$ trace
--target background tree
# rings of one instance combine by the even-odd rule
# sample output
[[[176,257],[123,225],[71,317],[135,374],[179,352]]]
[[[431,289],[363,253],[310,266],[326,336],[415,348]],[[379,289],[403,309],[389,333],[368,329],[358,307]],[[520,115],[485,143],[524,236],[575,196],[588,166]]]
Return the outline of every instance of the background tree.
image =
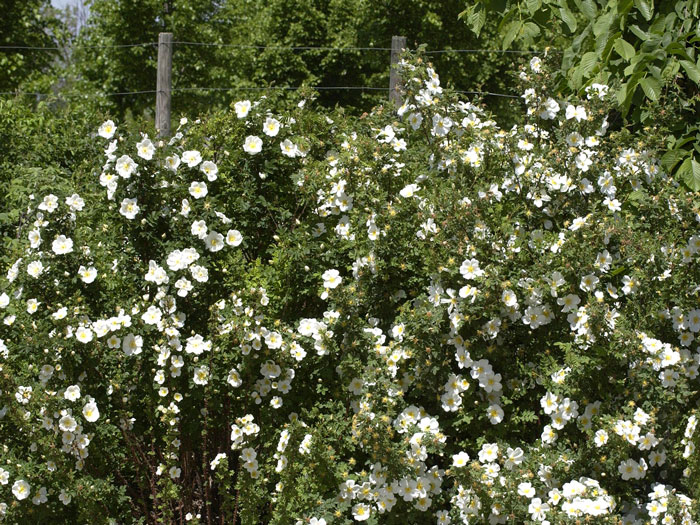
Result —
[[[0,46],[37,47],[57,47],[65,35],[63,26],[57,16],[57,11],[51,7],[50,0],[4,0],[0,20]],[[0,70],[4,71],[0,79],[0,91],[12,91],[28,79],[37,77],[54,63],[59,51],[50,52],[18,48],[18,49],[0,49]]]
[[[185,111],[190,114],[226,104],[240,97],[253,98],[262,88],[306,85],[335,86],[388,87],[389,52],[385,50],[285,49],[289,47],[356,48],[371,47],[389,48],[392,35],[406,35],[410,48],[424,42],[429,50],[458,49],[481,47],[480,40],[469,34],[458,19],[461,3],[457,0],[439,2],[396,0],[379,3],[362,0],[356,2],[308,0],[262,0],[227,1],[93,0],[90,4],[90,17],[79,39],[80,47],[76,50],[77,74],[86,83],[85,90],[96,89],[105,93],[154,90],[157,50],[156,46],[116,47],[134,43],[156,42],[160,31],[173,31],[176,42],[225,43],[228,47],[176,44],[174,49],[173,76],[174,87],[179,90],[173,100],[175,112]],[[512,69],[512,58],[503,54],[490,54],[488,62],[481,53],[444,53],[431,56],[447,84],[462,90],[507,92],[507,71]],[[386,93],[374,90],[323,90],[318,97],[325,106],[339,104],[365,110],[386,98]],[[113,98],[107,103],[122,114],[128,109],[140,113],[152,107],[153,93]],[[484,35],[495,35],[495,24],[485,24]],[[494,99],[497,108],[504,110],[509,107],[504,100]],[[194,87],[214,87],[216,91],[198,91]]]

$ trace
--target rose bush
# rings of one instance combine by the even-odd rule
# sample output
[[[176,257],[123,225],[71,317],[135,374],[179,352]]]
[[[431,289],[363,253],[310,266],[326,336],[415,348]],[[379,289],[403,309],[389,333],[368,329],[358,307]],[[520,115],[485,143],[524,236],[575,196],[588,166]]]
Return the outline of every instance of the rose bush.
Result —
[[[592,85],[582,100],[558,100],[546,92],[548,74],[537,58],[521,71],[526,124],[503,130],[483,109],[442,89],[437,73],[418,57],[402,62],[406,103],[397,110],[383,106],[359,118],[315,110],[310,96],[282,110],[268,97],[191,123],[183,119],[175,136],[164,141],[105,121],[93,139],[104,143],[106,157],[46,190],[44,182],[28,180],[22,194],[24,212],[0,287],[2,513],[8,522],[105,523],[513,523],[696,523],[698,490],[697,422],[700,313],[698,201],[661,170],[655,155],[657,128],[640,137],[608,130],[606,86]]]

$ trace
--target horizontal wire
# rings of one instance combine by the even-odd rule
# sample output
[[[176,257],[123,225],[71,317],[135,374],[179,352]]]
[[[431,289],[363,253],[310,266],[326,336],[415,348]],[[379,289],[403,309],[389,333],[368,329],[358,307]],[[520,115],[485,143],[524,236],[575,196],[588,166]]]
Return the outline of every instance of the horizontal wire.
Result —
[[[393,48],[379,47],[339,47],[317,46],[269,46],[249,45],[210,43],[194,42],[178,41],[174,41],[173,44],[195,46],[208,46],[232,48],[245,49],[250,49],[263,50],[267,49],[288,50],[315,50],[338,51],[391,51]]]
[[[249,87],[231,87],[227,88],[187,87],[174,88],[170,91],[254,91],[277,90],[297,90],[305,88],[313,90],[359,90],[382,91],[390,91],[391,88],[354,86],[280,86],[258,87],[253,86]],[[455,90],[453,92],[461,94],[495,96],[518,99],[523,98],[518,95],[504,94],[491,92]]]
[[[211,91],[259,91],[282,90],[290,91],[294,90],[307,89],[319,91],[328,90],[350,90],[373,91],[390,91],[389,88],[362,86],[269,86],[265,87],[257,86],[241,86],[239,87],[227,87],[223,88],[213,87],[175,87],[169,91],[174,92]],[[123,96],[141,94],[151,94],[158,93],[158,90],[141,90],[139,91],[131,91],[108,93],[93,93],[89,94],[79,93],[49,93],[27,92],[0,92],[0,95],[6,95],[43,96],[47,97],[52,95],[60,97],[74,97]],[[491,92],[474,91],[454,90],[455,93],[471,95],[479,95],[503,97],[508,98],[521,99],[521,96]]]
[[[140,91],[125,92],[107,93],[102,95],[105,96],[119,96],[135,94],[151,94],[159,92],[156,90],[142,90]],[[98,95],[100,94],[95,94]]]
[[[424,51],[424,54],[429,55],[452,53],[489,53],[512,54],[538,54],[543,51],[512,50],[505,50],[483,49],[442,49],[444,50]]]
[[[140,91],[131,91],[125,92],[103,93],[50,93],[28,92],[0,92],[0,95],[5,95],[42,96],[46,97],[50,96],[65,97],[87,97],[110,96],[120,96],[151,93],[149,94],[157,93],[157,90],[144,90]]]
[[[32,46],[10,45],[0,45],[0,50],[4,49],[31,50],[54,51],[75,48],[129,48],[136,47],[155,46],[159,44],[153,42],[149,42],[147,43],[126,44],[104,45],[74,44],[63,47],[40,47]]]
[[[454,90],[455,93],[465,94],[478,95],[484,95],[502,97],[520,99],[522,99],[522,97],[518,95],[505,94],[490,92],[470,91],[466,91]]]
[[[356,86],[272,86],[264,87],[252,86],[248,87],[242,86],[240,87],[217,88],[215,87],[177,87],[172,89],[171,91],[243,91],[286,90],[297,90],[307,88],[313,90],[366,90],[389,91],[390,88]]]
[[[172,44],[190,46],[205,46],[244,49],[267,50],[312,50],[335,51],[392,51],[390,47],[351,47],[309,46],[271,46],[215,43],[180,41],[173,41]],[[106,49],[113,48],[125,48],[151,46],[159,46],[158,42],[148,42],[144,43],[104,45],[76,44],[64,47],[45,47],[14,45],[0,45],[0,50],[6,49],[11,50],[32,50],[55,51],[71,48],[102,48]],[[439,50],[425,51],[424,54],[429,55],[452,53],[485,53],[508,54],[537,54],[543,51],[502,50],[498,49],[443,49]]]

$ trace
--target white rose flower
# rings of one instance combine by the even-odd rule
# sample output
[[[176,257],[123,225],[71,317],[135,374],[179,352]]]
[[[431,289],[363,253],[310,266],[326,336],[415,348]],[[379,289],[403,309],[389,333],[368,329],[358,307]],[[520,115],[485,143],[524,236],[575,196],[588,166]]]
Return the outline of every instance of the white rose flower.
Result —
[[[137,144],[137,152],[138,156],[146,160],[151,160],[155,151],[155,148],[151,140],[146,137]]]
[[[236,246],[240,245],[243,239],[241,233],[236,229],[227,231],[226,239],[226,243],[231,246]]]
[[[61,431],[68,432],[73,432],[77,427],[77,423],[74,417],[69,414],[65,414],[59,421],[59,427]]]
[[[415,192],[419,190],[420,188],[415,184],[410,184],[405,187],[399,192],[402,198],[409,198],[414,196]]]
[[[230,371],[228,375],[227,381],[231,386],[235,387],[239,387],[242,383],[242,381],[239,373],[235,368],[231,370]]]
[[[212,252],[216,252],[222,249],[224,245],[224,239],[223,235],[217,232],[212,230],[205,238],[205,242],[208,250]]]
[[[280,147],[283,155],[291,158],[295,157],[300,153],[297,147],[290,139],[286,139],[280,143]]]
[[[198,221],[194,221],[191,226],[191,234],[201,239],[205,239],[207,234],[208,230],[206,223],[203,219]]]
[[[126,356],[137,355],[142,352],[143,339],[141,336],[131,333],[123,338],[122,343],[122,349]]]
[[[359,521],[365,521],[369,518],[371,514],[369,506],[363,503],[358,503],[352,507],[352,511],[354,520]]]
[[[194,376],[193,380],[195,384],[202,385],[207,385],[209,378],[209,368],[204,365],[195,368],[194,372]]]
[[[38,278],[41,273],[42,273],[44,269],[43,264],[39,261],[34,261],[29,264],[27,268],[27,272],[31,277]]]
[[[156,325],[161,322],[162,316],[162,312],[158,307],[151,305],[147,310],[141,317],[144,323],[150,325]]]
[[[207,178],[210,182],[217,180],[218,169],[217,165],[213,162],[209,161],[206,161],[202,163],[201,169],[205,174]]]
[[[338,270],[330,269],[323,273],[322,277],[324,281],[324,287],[327,288],[331,288],[331,289],[335,288],[342,282],[342,278],[339,274]]]
[[[72,239],[68,238],[64,235],[60,235],[53,241],[52,245],[52,249],[54,253],[58,255],[70,253],[73,251],[73,243]]]
[[[65,491],[65,489],[62,489],[59,495],[59,500],[65,505],[71,504],[70,503],[72,499],[72,496]]]
[[[75,401],[81,397],[80,389],[78,385],[72,385],[65,389],[64,398],[70,401]]]
[[[206,196],[208,192],[206,184],[203,182],[192,182],[189,188],[189,193],[196,199],[202,198]]]
[[[175,154],[172,155],[165,158],[166,167],[174,172],[176,171],[180,164],[180,158]]]
[[[255,136],[248,136],[245,140],[243,147],[244,151],[252,155],[259,153],[262,149],[263,142],[259,137]]]
[[[76,211],[80,211],[84,208],[85,202],[78,194],[74,193],[74,194],[66,198],[65,203],[69,206],[70,210],[74,212]]]
[[[107,139],[111,139],[115,133],[117,128],[112,120],[107,120],[99,127],[98,131],[98,135],[103,138]]]
[[[138,213],[139,213],[140,209],[137,203],[137,199],[132,199],[126,198],[122,201],[120,209],[120,213],[128,219],[133,220]]]
[[[244,118],[247,116],[251,107],[251,102],[247,100],[243,100],[245,101],[240,101],[235,103],[234,108],[239,119]]]
[[[183,152],[182,157],[182,161],[186,163],[190,167],[196,167],[202,160],[200,152],[195,150],[187,151]]]
[[[75,335],[76,339],[81,342],[85,344],[89,343],[93,338],[93,332],[89,329],[81,326],[76,330]]]
[[[52,194],[48,194],[50,195],[45,196],[41,203],[38,205],[38,209],[51,213],[57,209],[58,205],[58,197]]]
[[[280,122],[275,119],[271,117],[268,117],[265,122],[263,126],[263,130],[266,135],[273,137],[277,135],[279,131],[280,127]]]
[[[84,407],[82,412],[85,419],[89,422],[96,422],[100,415],[97,405],[94,401],[92,402],[86,403]]]
[[[123,178],[128,179],[136,170],[138,166],[128,155],[122,155],[117,161],[115,167],[118,174]]]
[[[31,490],[30,486],[26,481],[22,480],[16,480],[12,487],[12,492],[14,496],[15,496],[17,500],[21,500],[26,499],[29,495]]]
[[[78,273],[82,281],[88,284],[92,283],[95,279],[97,275],[97,270],[93,267],[85,268],[85,266],[80,266]]]

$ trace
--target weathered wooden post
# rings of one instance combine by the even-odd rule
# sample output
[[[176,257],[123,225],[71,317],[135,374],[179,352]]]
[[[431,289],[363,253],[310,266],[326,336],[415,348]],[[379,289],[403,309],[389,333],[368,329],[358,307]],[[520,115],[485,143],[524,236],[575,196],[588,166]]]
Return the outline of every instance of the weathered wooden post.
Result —
[[[173,33],[159,33],[158,50],[157,81],[155,125],[160,137],[168,137],[170,134],[171,112],[172,63]]]
[[[389,97],[396,107],[400,107],[403,103],[401,92],[401,83],[400,76],[396,67],[399,61],[401,52],[406,48],[406,37],[402,36],[392,36],[390,67],[390,90]]]

